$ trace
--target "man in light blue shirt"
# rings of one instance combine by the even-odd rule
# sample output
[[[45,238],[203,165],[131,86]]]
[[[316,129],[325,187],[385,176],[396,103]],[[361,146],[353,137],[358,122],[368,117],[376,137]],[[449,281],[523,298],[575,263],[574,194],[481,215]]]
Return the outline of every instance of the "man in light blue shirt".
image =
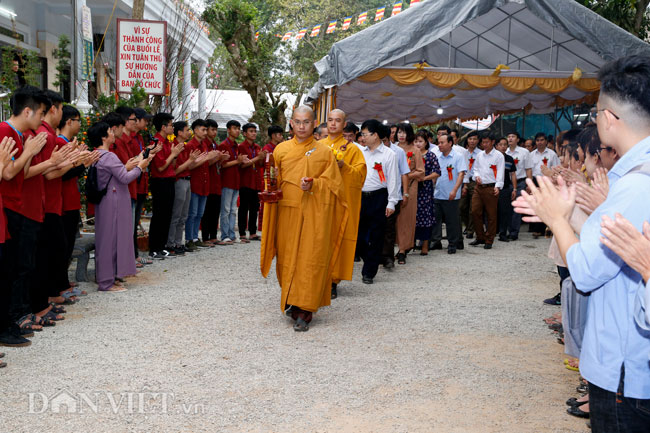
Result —
[[[457,249],[463,247],[460,213],[459,206],[464,177],[467,171],[466,155],[457,153],[452,147],[451,136],[444,134],[437,137],[440,154],[438,158],[441,174],[437,181],[434,192],[435,222],[430,242],[432,250],[442,249],[442,222],[445,221],[448,241],[447,254],[455,254]]]
[[[650,56],[628,56],[609,63],[602,68],[598,77],[601,82],[596,121],[601,144],[613,147],[621,157],[609,173],[610,189],[606,201],[595,210],[583,226],[578,241],[568,221],[575,202],[575,191],[567,189],[565,184],[559,192],[548,178],[539,177],[539,189],[528,179],[528,184],[534,194],[525,197],[538,216],[551,228],[575,284],[580,291],[590,292],[588,314],[580,359],[580,372],[589,382],[590,421],[593,432],[649,431],[650,423],[650,331],[639,327],[635,320],[635,308],[640,291],[646,288],[640,274],[625,264],[621,258],[600,242],[601,220],[606,215],[611,218],[618,212],[640,230],[644,221],[650,220],[650,176],[631,172],[636,166],[650,161]]]

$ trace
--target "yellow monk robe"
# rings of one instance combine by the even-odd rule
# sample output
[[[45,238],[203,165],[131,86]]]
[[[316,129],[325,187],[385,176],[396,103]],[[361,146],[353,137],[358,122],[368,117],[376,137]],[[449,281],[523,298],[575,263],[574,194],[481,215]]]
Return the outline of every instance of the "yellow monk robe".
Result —
[[[343,154],[344,165],[339,169],[343,178],[344,190],[343,196],[348,208],[349,215],[338,260],[333,271],[333,279],[336,284],[342,280],[352,280],[359,221],[360,217],[362,188],[365,181],[367,167],[365,159],[360,149],[353,143],[349,143]],[[318,142],[338,150],[349,142],[341,135],[334,141],[330,136]]]
[[[344,193],[343,181],[333,153],[328,147],[315,141],[311,137],[301,144],[296,138],[279,144],[273,154],[278,172],[278,185],[284,197],[276,204],[265,203],[262,234],[261,257],[261,270],[264,277],[268,275],[273,257],[276,256],[276,274],[282,290],[281,305],[283,312],[288,304],[315,313],[319,307],[330,305],[332,272],[339,253],[348,216],[347,207],[343,199]],[[300,187],[302,177],[313,177],[312,191],[303,191]]]

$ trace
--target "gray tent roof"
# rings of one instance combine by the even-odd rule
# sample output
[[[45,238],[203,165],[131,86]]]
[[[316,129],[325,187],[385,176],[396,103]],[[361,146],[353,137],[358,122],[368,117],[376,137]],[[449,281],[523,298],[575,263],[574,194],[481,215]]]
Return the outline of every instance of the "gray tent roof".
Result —
[[[592,77],[605,62],[624,55],[650,53],[649,45],[573,0],[426,0],[418,5],[334,44],[327,55],[315,64],[320,78],[309,94],[309,99],[314,100],[325,89],[350,83],[359,77],[378,68],[412,68],[414,64],[424,61],[434,69],[455,70],[493,71],[499,64],[510,66],[509,75],[524,71],[531,76],[543,76],[545,71],[557,77],[559,72],[567,72],[562,76],[570,76],[577,66],[583,71],[583,77]]]

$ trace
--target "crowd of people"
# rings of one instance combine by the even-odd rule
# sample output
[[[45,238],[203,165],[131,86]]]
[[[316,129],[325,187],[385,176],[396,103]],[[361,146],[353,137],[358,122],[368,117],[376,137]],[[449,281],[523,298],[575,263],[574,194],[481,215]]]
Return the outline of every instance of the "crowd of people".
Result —
[[[526,141],[514,130],[499,138],[492,131],[471,131],[465,135],[443,124],[434,133],[405,122],[391,126],[369,118],[358,127],[340,110],[329,111],[326,123],[316,126],[313,110],[302,106],[293,111],[290,139],[285,141],[283,127],[270,126],[266,146],[257,145],[257,125],[230,120],[226,125],[227,137],[218,144],[218,125],[214,120],[175,121],[171,113],[148,114],[145,110],[121,107],[97,120],[87,131],[88,146],[78,143],[81,114],[57,93],[24,86],[11,95],[11,117],[0,125],[0,229],[3,307],[0,311],[0,345],[26,347],[35,333],[64,319],[65,307],[87,294],[68,279],[68,269],[79,228],[81,203],[78,181],[87,171],[88,213],[95,217],[96,278],[99,292],[124,292],[126,279],[148,264],[209,248],[261,241],[261,272],[267,276],[273,258],[282,292],[281,306],[298,332],[308,331],[314,312],[337,297],[340,282],[353,279],[354,263],[362,261],[361,282],[372,285],[381,266],[388,271],[407,263],[407,256],[418,250],[423,257],[438,249],[454,255],[468,245],[488,250],[519,239],[523,218],[535,238],[553,234],[549,255],[556,263],[562,291],[545,303],[562,306],[562,312],[545,320],[566,347],[566,368],[581,371],[580,395],[567,400],[569,414],[591,419],[593,431],[609,432],[616,423],[624,431],[647,431],[650,405],[650,317],[648,313],[650,264],[650,216],[643,199],[650,191],[650,59],[630,56],[608,64],[601,72],[602,91],[591,123],[581,129],[564,131],[556,142],[541,132]],[[140,256],[137,239],[141,216],[149,191],[152,199],[147,255]],[[276,181],[279,188],[268,202],[260,204],[259,193]],[[156,134],[148,134],[151,122]]]

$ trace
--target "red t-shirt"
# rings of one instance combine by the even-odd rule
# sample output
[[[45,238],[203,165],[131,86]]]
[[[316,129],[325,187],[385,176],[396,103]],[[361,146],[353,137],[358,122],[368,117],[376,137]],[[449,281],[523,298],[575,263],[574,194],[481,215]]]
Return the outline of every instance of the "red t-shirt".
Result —
[[[3,179],[0,183],[0,193],[3,197],[3,207],[11,210],[20,214],[21,206],[21,196],[24,179],[24,171],[22,168],[11,180],[7,181]],[[23,138],[22,133],[18,132],[15,128],[5,121],[5,122],[0,123],[0,140],[7,136],[8,136],[14,139],[16,143],[15,147],[19,151],[14,155],[14,160],[17,160],[21,155],[23,151]]]
[[[220,165],[219,167],[220,162],[213,164],[209,166],[209,173],[210,195],[221,195],[222,189],[221,184]],[[205,139],[208,146],[208,151],[217,150],[219,147],[217,143],[209,139]]]
[[[263,147],[263,150],[267,152],[272,154],[274,150],[277,145],[274,144],[270,142],[268,144]]]
[[[183,150],[176,159],[175,164],[175,168],[179,167],[186,162],[189,158],[191,150],[186,142]],[[176,179],[185,178],[190,176],[190,171],[186,169],[176,175]],[[174,143],[175,144],[179,143],[175,138]]]
[[[209,195],[209,164],[207,161],[190,171],[191,192],[203,196]],[[192,151],[198,148],[202,153],[209,151],[205,140],[200,142],[195,138],[194,138],[188,142],[186,146]]]
[[[63,212],[72,211],[81,209],[81,196],[78,183],[78,176],[62,181],[62,208]],[[56,143],[60,148],[70,142],[63,135],[59,135],[56,139]]]
[[[110,151],[116,154],[122,163],[126,164],[131,157],[136,156],[132,154],[131,143],[131,137],[125,133],[120,137],[115,139],[115,143],[111,146]],[[128,188],[131,198],[134,199],[137,197],[137,179],[128,184]]]
[[[4,209],[2,203],[2,196],[0,193],[0,244],[4,244],[7,237],[7,230],[5,214]],[[0,180],[1,184],[2,180]]]
[[[175,178],[174,166],[173,162],[162,172],[157,169],[164,166],[167,159],[171,153],[171,143],[164,137],[162,137],[159,133],[154,136],[158,139],[158,143],[162,144],[162,148],[154,157],[151,164],[151,178]]]
[[[235,165],[227,168],[222,167],[220,171],[221,175],[221,186],[224,188],[228,188],[236,190],[239,190],[240,186],[239,165]],[[223,163],[236,160],[238,156],[238,146],[227,137],[219,146],[219,150],[223,152],[227,152],[229,155],[229,159],[221,163]]]
[[[44,183],[47,182],[43,175],[41,174],[24,179],[21,194],[21,207],[19,213],[25,217],[38,222],[43,222],[44,219],[46,200]],[[43,150],[32,158],[30,166],[35,166],[44,161],[44,155]],[[30,130],[24,133],[25,140],[36,134]]]
[[[135,156],[139,155],[145,148],[144,141],[141,135],[136,132],[131,132],[131,147],[132,151],[131,154]],[[138,195],[144,194],[145,196],[148,192],[148,184],[149,174],[147,170],[144,170],[141,175],[136,182],[137,187],[136,191]]]
[[[261,171],[262,163],[257,163],[245,168],[239,167],[240,173],[240,188],[242,187],[257,190],[259,182],[258,180],[259,174],[258,172]],[[260,147],[254,143],[250,143],[245,139],[238,147],[239,153],[247,155],[250,160],[258,156],[260,152]]]
[[[49,213],[58,215],[62,215],[62,208],[63,204],[62,193],[62,181],[61,177],[49,180],[44,177],[45,198],[45,213]],[[48,160],[51,156],[56,146],[56,139],[57,139],[55,131],[46,121],[43,121],[41,125],[37,130],[36,133],[47,132],[47,140],[45,145],[40,153],[42,162]]]

